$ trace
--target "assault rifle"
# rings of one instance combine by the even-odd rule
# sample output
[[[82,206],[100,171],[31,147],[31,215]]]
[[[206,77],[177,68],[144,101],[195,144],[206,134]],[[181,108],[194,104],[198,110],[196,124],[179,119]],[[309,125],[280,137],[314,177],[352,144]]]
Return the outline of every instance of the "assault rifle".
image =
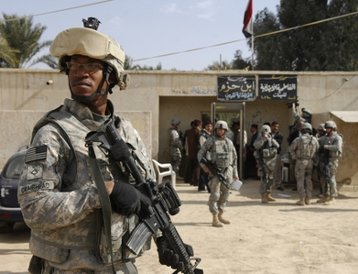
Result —
[[[213,163],[208,160],[204,157],[203,157],[200,162],[200,163],[205,165],[213,175],[218,177],[219,180],[227,189],[232,190],[239,191],[242,185],[242,182],[239,180],[235,180],[231,183],[228,183],[228,182],[225,177],[225,176],[219,168]]]
[[[228,189],[231,189],[231,187],[229,183],[227,181],[223,173],[222,172],[215,164],[208,160],[204,157],[203,157],[200,162],[200,163],[205,165],[213,175],[218,177],[219,181]]]
[[[181,202],[176,192],[170,184],[166,184],[159,186],[154,182],[145,180],[139,171],[134,159],[129,150],[128,146],[118,133],[113,120],[109,119],[98,129],[89,133],[86,138],[86,144],[90,145],[95,142],[99,143],[102,150],[109,156],[114,153],[117,160],[117,167],[122,163],[135,180],[135,185],[139,191],[150,199],[151,205],[148,206],[148,214],[144,217],[138,216],[140,221],[131,234],[126,245],[134,254],[138,254],[144,245],[151,236],[159,230],[162,232],[163,236],[170,247],[175,253],[179,255],[179,260],[184,263],[184,270],[176,270],[174,273],[182,272],[186,274],[202,274],[203,270],[196,268],[202,259],[189,256],[185,245],[174,225],[171,221],[170,216],[178,213]]]

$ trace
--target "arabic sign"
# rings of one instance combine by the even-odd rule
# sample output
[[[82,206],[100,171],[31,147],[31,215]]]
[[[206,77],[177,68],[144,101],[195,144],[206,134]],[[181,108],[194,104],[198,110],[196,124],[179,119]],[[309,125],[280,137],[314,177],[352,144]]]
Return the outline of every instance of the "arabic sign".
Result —
[[[256,81],[255,76],[220,76],[217,78],[218,86],[218,90],[217,99],[221,101],[244,101],[255,100],[256,96],[256,90],[255,85]]]
[[[263,75],[259,77],[259,96],[261,99],[276,100],[287,100],[292,101],[297,99],[297,75],[282,75],[276,76],[278,75],[267,76]]]

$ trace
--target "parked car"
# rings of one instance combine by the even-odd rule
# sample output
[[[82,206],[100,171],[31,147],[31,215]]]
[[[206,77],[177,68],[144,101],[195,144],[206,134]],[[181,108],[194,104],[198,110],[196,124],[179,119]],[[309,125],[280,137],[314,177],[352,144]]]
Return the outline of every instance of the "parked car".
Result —
[[[21,210],[18,201],[17,196],[17,192],[19,184],[20,177],[24,167],[24,165],[26,150],[23,149],[11,156],[6,163],[0,174],[0,222],[5,222],[9,227],[13,227],[16,222],[23,222],[23,218]],[[162,183],[165,179],[171,183],[175,189],[175,172],[173,172],[170,164],[161,164],[154,160],[153,161],[154,166],[157,175],[158,183]]]
[[[20,176],[24,167],[25,156],[26,150],[21,151],[17,152],[9,158],[2,170],[0,176],[0,222],[4,222],[10,226],[13,227],[16,222],[23,222],[23,218],[17,197],[17,191],[19,184]]]

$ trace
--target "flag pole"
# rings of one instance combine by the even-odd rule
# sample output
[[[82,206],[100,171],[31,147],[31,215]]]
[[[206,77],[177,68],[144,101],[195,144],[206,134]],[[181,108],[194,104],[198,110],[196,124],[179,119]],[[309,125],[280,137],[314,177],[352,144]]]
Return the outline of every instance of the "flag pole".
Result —
[[[254,56],[255,52],[254,45],[254,35],[252,35],[251,40],[251,46],[252,50],[251,59],[252,65],[252,69],[254,69]]]
[[[252,71],[254,68],[254,56],[255,52],[254,45],[254,37],[255,39],[254,32],[254,22],[253,24],[254,20],[254,1],[252,1],[252,22],[251,20],[252,26],[252,33],[251,40],[252,54],[251,58],[252,62]]]
[[[245,11],[243,23],[244,23],[243,28],[243,33],[247,39],[251,38],[251,48],[252,52],[251,57],[251,63],[252,69],[254,66],[254,41],[253,22],[253,17],[252,19],[253,13],[253,0],[248,0],[248,2],[247,7]]]

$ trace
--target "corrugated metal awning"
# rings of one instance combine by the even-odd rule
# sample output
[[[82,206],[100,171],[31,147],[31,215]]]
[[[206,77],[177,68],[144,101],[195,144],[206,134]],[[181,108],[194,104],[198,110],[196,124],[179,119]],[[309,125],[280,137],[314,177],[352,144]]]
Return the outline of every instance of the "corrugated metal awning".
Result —
[[[341,120],[347,123],[357,123],[358,121],[358,111],[331,111],[330,113]]]

